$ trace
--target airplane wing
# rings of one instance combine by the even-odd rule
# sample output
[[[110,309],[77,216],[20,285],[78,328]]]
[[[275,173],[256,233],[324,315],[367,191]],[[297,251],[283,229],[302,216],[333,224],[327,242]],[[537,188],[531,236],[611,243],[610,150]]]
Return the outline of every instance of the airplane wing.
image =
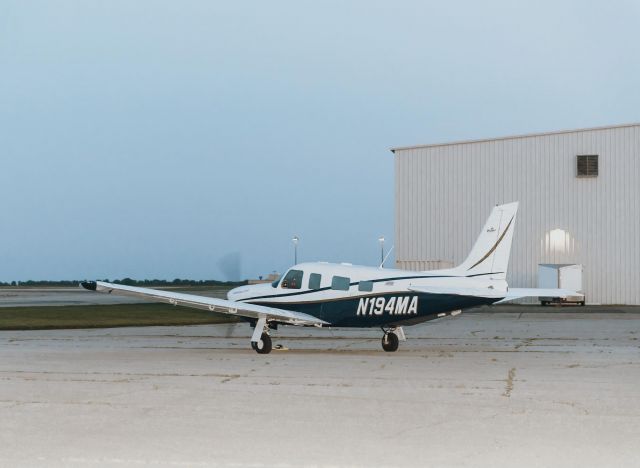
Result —
[[[460,296],[490,298],[500,299],[497,303],[504,302],[527,297],[558,297],[565,298],[571,296],[584,296],[575,291],[564,289],[519,288],[510,288],[506,291],[498,290],[487,288],[481,288],[434,286],[410,285],[408,289],[412,291],[434,294],[459,295]]]
[[[311,315],[282,309],[220,299],[188,294],[114,284],[99,281],[95,282],[80,282],[80,286],[88,290],[105,293],[145,298],[153,301],[212,311],[230,315],[239,316],[254,319],[259,319],[263,318],[293,325],[321,326],[329,323]]]

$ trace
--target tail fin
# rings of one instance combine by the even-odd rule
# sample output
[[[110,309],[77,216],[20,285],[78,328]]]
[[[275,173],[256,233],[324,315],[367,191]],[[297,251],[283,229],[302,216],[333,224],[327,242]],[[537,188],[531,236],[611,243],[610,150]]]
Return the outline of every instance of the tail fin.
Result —
[[[505,279],[509,260],[513,234],[518,206],[518,201],[494,207],[468,257],[457,269],[467,275],[493,274],[495,279]]]

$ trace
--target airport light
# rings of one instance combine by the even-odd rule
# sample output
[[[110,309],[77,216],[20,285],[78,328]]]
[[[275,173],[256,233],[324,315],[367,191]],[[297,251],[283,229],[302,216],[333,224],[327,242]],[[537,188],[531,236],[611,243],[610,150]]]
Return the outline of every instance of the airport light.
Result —
[[[381,252],[381,257],[380,266],[383,266],[384,260],[384,245],[385,239],[382,235],[378,240],[380,244]]]
[[[297,263],[297,248],[299,240],[299,238],[298,236],[294,236],[292,239],[292,240],[294,247],[294,265],[298,264]]]

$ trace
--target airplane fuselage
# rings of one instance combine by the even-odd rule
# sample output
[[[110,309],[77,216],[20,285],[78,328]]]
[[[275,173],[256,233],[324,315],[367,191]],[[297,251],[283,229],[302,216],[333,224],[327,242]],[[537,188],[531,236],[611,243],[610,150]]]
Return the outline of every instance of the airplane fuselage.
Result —
[[[410,325],[448,315],[454,311],[497,302],[496,298],[466,297],[455,295],[432,294],[413,291],[409,288],[418,285],[484,285],[501,281],[490,279],[491,275],[468,277],[451,270],[442,270],[423,272],[356,266],[346,264],[307,263],[293,266],[278,282],[240,287],[229,292],[228,299],[305,313],[319,318],[336,327],[365,327]]]

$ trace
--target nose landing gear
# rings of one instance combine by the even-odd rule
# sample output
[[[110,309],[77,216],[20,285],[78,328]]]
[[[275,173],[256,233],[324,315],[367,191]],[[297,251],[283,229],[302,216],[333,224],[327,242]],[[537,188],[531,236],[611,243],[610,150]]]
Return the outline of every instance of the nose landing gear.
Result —
[[[251,345],[254,350],[259,354],[267,354],[271,352],[272,348],[272,342],[271,338],[268,333],[268,328],[266,320],[266,317],[261,317],[257,320],[251,340]]]
[[[260,338],[257,342],[252,341],[251,344],[252,348],[259,354],[267,354],[271,352],[272,348],[272,341],[270,335],[263,331]]]

